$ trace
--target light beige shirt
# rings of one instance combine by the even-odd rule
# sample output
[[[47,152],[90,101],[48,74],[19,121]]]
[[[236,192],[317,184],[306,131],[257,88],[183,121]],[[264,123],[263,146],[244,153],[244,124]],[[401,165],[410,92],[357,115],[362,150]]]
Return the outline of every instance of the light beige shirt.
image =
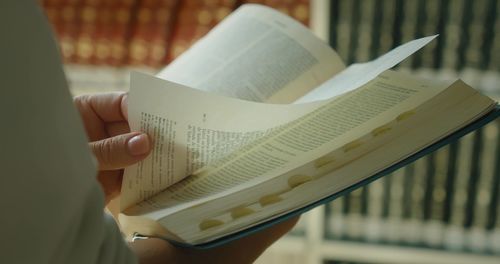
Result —
[[[22,0],[0,0],[0,213],[0,263],[136,263],[135,258],[124,242],[113,220],[103,213],[103,195],[96,178],[96,166],[87,146],[86,137],[78,114],[73,105],[61,64],[61,60],[48,24],[36,1]]]

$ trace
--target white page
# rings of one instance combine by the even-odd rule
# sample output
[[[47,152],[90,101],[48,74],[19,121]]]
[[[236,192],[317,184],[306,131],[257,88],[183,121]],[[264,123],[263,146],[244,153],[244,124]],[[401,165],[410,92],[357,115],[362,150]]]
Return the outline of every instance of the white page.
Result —
[[[397,113],[385,113],[389,107],[410,107],[417,102],[422,102],[439,91],[435,89],[426,89],[402,91],[391,83],[402,83],[400,76],[393,74],[378,78],[366,89],[344,97],[305,104],[294,104],[282,105],[257,103],[219,96],[195,90],[143,74],[133,74],[129,99],[129,120],[132,130],[146,131],[156,143],[152,153],[145,161],[126,169],[122,187],[123,209],[155,194],[202,167],[216,178],[208,177],[201,172],[174,188],[193,190],[185,193],[190,197],[179,197],[180,201],[209,196],[219,191],[221,186],[230,191],[226,181],[233,181],[229,174],[238,179],[228,185],[244,188],[245,184],[251,184],[249,179],[253,177],[265,178],[276,175],[277,171],[287,171],[299,165],[305,159],[322,156],[317,149],[335,149],[335,146],[323,144],[329,140],[333,144],[342,144],[353,141],[364,133],[363,127],[381,124]],[[200,156],[214,156],[224,160],[220,163],[218,159],[204,160],[200,166],[192,168],[192,163]],[[211,135],[233,133],[234,142],[223,139],[218,141]],[[240,149],[248,143],[261,139],[257,144],[252,144],[247,148]],[[227,157],[233,162],[227,162],[226,156],[234,150],[239,150]],[[176,191],[171,190],[172,196],[177,196]],[[211,183],[219,185],[208,188]],[[211,170],[216,167],[217,173]],[[173,203],[175,199],[167,199]]]
[[[205,36],[173,62],[156,75],[160,78],[182,84],[190,87],[223,95],[253,101],[279,103],[290,103],[322,83],[335,74],[345,68],[339,56],[325,43],[312,34],[306,27],[283,14],[270,8],[257,5],[244,5],[224,20]]]
[[[127,169],[122,190],[122,203],[124,208],[157,193],[198,169],[249,143],[258,139],[270,133],[272,129],[278,127],[294,120],[325,103],[325,101],[308,104],[304,107],[257,104],[234,99],[229,107],[221,97],[216,97],[219,103],[203,106],[191,106],[187,102],[202,102],[208,94],[202,93],[196,94],[199,99],[188,98],[182,105],[190,111],[177,112],[179,108],[173,108],[174,104],[168,102],[172,100],[167,96],[176,96],[175,103],[183,101],[178,97],[188,88],[179,86],[169,82],[163,83],[156,79],[138,75],[140,80],[136,80],[131,86],[131,95],[129,99],[129,121],[133,130],[141,130],[167,141],[162,148],[163,153],[152,153],[153,157],[145,162]],[[363,82],[367,82],[375,77],[377,73],[389,65],[395,64],[430,41],[434,37],[427,37],[406,44],[372,62],[360,67],[359,71],[352,71],[345,74],[344,82],[349,80],[355,83],[346,90],[357,88]],[[163,116],[173,116],[190,120],[182,132],[172,130],[174,122],[165,120]],[[163,164],[168,168],[174,168],[166,172],[154,166],[161,166],[162,162],[155,162],[170,152],[169,156],[178,155],[185,155],[182,159],[166,158],[173,163]],[[211,141],[216,140],[229,142],[221,147],[212,148],[206,144],[200,141]],[[174,147],[177,142],[187,142],[191,139],[192,144],[183,146],[186,151],[178,150]],[[142,117],[136,116],[142,112],[147,113],[158,113],[157,116]],[[220,115],[220,107],[229,109],[227,115]],[[161,91],[161,87],[178,88],[174,91]],[[212,123],[212,127],[206,123],[208,115]],[[145,169],[144,164],[151,161],[150,168]],[[149,181],[140,177],[151,174]],[[152,127],[141,126],[141,123],[149,123]],[[241,123],[236,132],[234,123]],[[159,88],[156,92],[149,88]],[[150,98],[154,98],[156,102],[152,103]],[[232,127],[223,127],[229,123]],[[138,86],[146,89],[138,90]],[[370,64],[376,68],[371,69]],[[196,153],[188,150],[193,149]],[[190,90],[187,94],[194,92]]]
[[[187,176],[195,170],[204,166],[243,146],[268,134],[274,129],[290,122],[323,105],[326,101],[298,105],[288,104],[265,104],[225,97],[193,89],[148,75],[139,73],[132,73],[131,80],[131,88],[128,99],[128,119],[132,131],[142,131],[148,133],[154,142],[154,147],[151,154],[143,161],[138,164],[126,168],[123,179],[121,195],[121,207],[125,208],[139,201],[146,199]]]
[[[366,63],[359,63],[353,64],[344,70],[296,101],[294,103],[302,103],[325,99],[340,95],[353,90],[367,83],[383,72],[393,67],[426,45],[435,38],[438,36],[436,35],[414,40],[399,46],[385,54],[374,60]]]

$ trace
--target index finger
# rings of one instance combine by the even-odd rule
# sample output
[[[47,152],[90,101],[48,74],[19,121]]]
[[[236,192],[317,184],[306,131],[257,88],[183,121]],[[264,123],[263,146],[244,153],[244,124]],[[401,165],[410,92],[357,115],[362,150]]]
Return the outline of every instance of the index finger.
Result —
[[[80,96],[75,98],[75,102],[78,107],[86,113],[90,112],[96,116],[105,123],[110,122],[128,121],[127,102],[127,93],[123,92],[115,92],[113,93],[109,93],[86,95]]]

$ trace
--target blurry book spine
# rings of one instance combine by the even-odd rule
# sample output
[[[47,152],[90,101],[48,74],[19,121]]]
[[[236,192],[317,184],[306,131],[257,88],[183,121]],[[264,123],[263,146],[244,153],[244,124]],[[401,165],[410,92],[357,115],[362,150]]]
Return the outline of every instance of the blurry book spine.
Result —
[[[369,191],[368,190],[367,212],[365,230],[365,237],[366,241],[371,242],[379,242],[382,240],[383,232],[383,221],[382,217],[384,190],[384,177],[373,182],[368,185]]]
[[[345,215],[343,209],[345,203],[344,201],[346,196],[342,196],[329,203],[325,207],[325,235],[327,239],[339,240],[343,238],[347,228]]]
[[[390,202],[392,186],[392,182],[393,172],[385,177],[384,178],[382,182],[383,182],[383,193],[381,201],[382,207],[381,216],[382,222],[383,220],[382,229],[382,235],[383,233],[382,241],[385,242],[389,242],[390,240],[389,230],[391,227],[389,226],[390,220],[389,221],[390,207]]]
[[[470,40],[469,26],[472,20],[472,15],[473,11],[474,1],[464,1],[460,18],[461,18],[460,25],[461,31],[459,43],[457,53],[457,61],[456,70],[460,70],[466,67],[467,62],[466,53]]]
[[[338,53],[337,47],[338,43],[338,33],[339,21],[340,7],[339,9],[340,4],[340,0],[333,0],[330,2],[329,15],[329,20],[328,22],[329,26],[328,35],[329,35],[328,39],[329,45],[335,49]]]
[[[426,192],[426,196],[431,196],[426,198],[426,202],[430,200],[430,204],[425,205],[428,207],[427,212],[425,242],[427,246],[435,248],[441,248],[443,245],[444,230],[443,211],[444,203],[446,195],[446,181],[448,166],[449,146],[447,146],[435,152],[434,155],[428,157],[428,172],[433,174],[432,181],[428,179],[426,189],[430,192]]]
[[[458,148],[455,182],[453,197],[452,201],[450,219],[447,227],[444,239],[444,244],[445,248],[453,250],[464,250],[465,246],[464,242],[466,238],[465,233],[465,229],[463,226],[466,216],[465,208],[468,194],[467,190],[472,164],[473,134],[470,134],[463,137],[458,143],[457,150]]]
[[[177,57],[190,47],[195,42],[209,32],[212,27],[213,27],[233,11],[236,6],[237,2],[236,0],[206,0],[202,1],[192,0],[188,0],[184,1],[181,1],[178,10],[177,18],[173,29],[171,41],[167,54],[167,62],[171,61]]]
[[[418,33],[423,34],[416,37],[431,35],[438,33],[439,20],[441,15],[440,3],[444,3],[441,1],[422,1],[425,7],[423,7],[425,19],[420,32]],[[421,57],[420,67],[428,68],[432,68],[434,64],[435,60],[440,60],[435,55],[436,48],[439,41],[434,41],[428,45],[427,45],[423,52],[419,53]]]
[[[97,22],[98,10],[104,6],[103,2],[96,0],[83,0],[82,5],[77,10],[77,17],[81,23],[80,23],[76,40],[76,55],[72,61],[72,62],[80,64],[90,64],[94,55],[96,47],[94,40],[97,36],[98,23]]]
[[[43,0],[43,6],[49,20],[53,27],[58,39],[63,59],[65,63],[71,63],[75,61],[77,56],[77,39],[80,26],[80,18],[79,11],[82,7],[82,0]]]
[[[180,0],[140,0],[137,6],[132,28],[128,52],[128,64],[135,66],[146,66],[156,68],[164,65],[166,61],[167,52],[169,48],[169,42],[174,24],[175,16]]]
[[[379,42],[378,47],[377,56],[386,52],[392,48],[394,40],[393,35],[394,19],[396,4],[396,0],[383,0],[380,7],[382,11],[382,16],[381,23],[373,26],[380,26],[380,31],[378,37]]]
[[[346,219],[346,238],[350,240],[354,240],[358,241],[362,239],[363,231],[363,221],[364,219],[361,213],[362,203],[361,198],[364,187],[356,190],[350,193],[346,196],[344,207],[344,211]]]
[[[442,216],[443,214],[442,222],[447,226],[451,225],[451,219],[453,211],[453,204],[456,185],[457,179],[456,181],[457,167],[457,161],[459,146],[458,142],[454,142],[449,145],[448,150],[448,155],[445,186],[445,195],[443,203],[443,209]]]
[[[500,15],[498,10],[500,10],[500,1],[494,1],[496,2],[496,6],[494,7],[496,11],[496,15],[493,27],[493,32],[496,32],[493,35],[492,45],[491,49],[491,60],[489,64],[488,69],[494,71],[500,71],[500,56],[497,55],[500,54]]]
[[[495,28],[496,22],[500,20],[499,15],[500,6],[500,2],[496,0],[489,0],[486,7],[485,13],[484,24],[483,42],[480,47],[481,53],[481,63],[480,68],[483,70],[487,70],[492,62],[492,56],[499,53],[493,53],[494,43],[494,37],[500,33],[499,27]]]
[[[337,52],[343,61],[347,62],[348,57],[351,38],[352,25],[351,24],[351,12],[353,8],[354,1],[339,1],[338,8],[338,16],[336,30],[336,43],[335,48]]]
[[[486,12],[488,7],[487,0],[474,0],[472,4],[473,6],[471,13],[471,18],[467,26],[469,41],[465,48],[465,58],[464,67],[479,68],[481,64],[481,47],[483,43],[484,39],[484,35]]]
[[[477,190],[475,196],[475,202],[473,208],[473,221],[471,226],[468,231],[469,239],[468,248],[472,251],[480,253],[488,252],[490,245],[487,240],[488,236],[488,205],[496,202],[490,198],[494,198],[490,188],[494,182],[495,159],[496,143],[498,136],[498,131],[494,123],[493,123],[476,132],[482,134],[478,140],[480,141],[480,146],[475,148],[481,152],[474,155],[479,159],[478,161],[478,168],[476,172],[478,177],[477,182]]]
[[[413,189],[415,182],[415,163],[411,163],[404,168],[405,172],[405,175],[403,183],[402,209],[402,214],[403,228],[406,230],[411,230],[413,219],[415,213],[413,209]],[[410,244],[415,242],[412,235],[406,235],[412,232],[404,232],[401,238],[400,244]]]
[[[362,62],[367,61],[371,59],[370,54],[370,47],[372,43],[372,31],[373,15],[373,11],[375,7],[375,0],[366,0],[359,6],[360,12],[360,17],[358,27],[358,35],[356,39],[357,43],[356,60],[358,62]]]
[[[310,5],[309,0],[297,0],[293,1],[287,0],[244,0],[239,2],[240,4],[251,3],[260,4],[268,6],[277,10],[293,18],[298,21],[307,26],[309,25],[310,15]]]
[[[135,0],[105,0],[97,12],[97,27],[94,41],[95,43],[95,51],[92,57],[92,63],[98,65],[122,66],[125,62],[127,51],[126,49],[127,45],[132,13],[135,4]]]
[[[471,165],[469,173],[470,175],[467,185],[467,196],[466,203],[464,209],[464,218],[463,225],[466,231],[470,231],[474,223],[475,215],[475,207],[477,198],[479,181],[481,172],[480,164],[483,145],[482,142],[483,134],[483,130],[479,129],[473,133],[473,143],[471,159]]]
[[[448,33],[445,29],[448,22],[449,13],[450,7],[450,0],[443,0],[438,2],[439,6],[438,16],[436,19],[437,23],[434,35],[435,33],[440,34],[440,37],[437,39],[433,54],[432,55],[432,67],[435,69],[440,69],[443,65],[443,59],[444,49],[446,42],[446,38]]]
[[[359,48],[358,44],[359,34],[360,14],[361,10],[361,4],[359,0],[354,0],[352,5],[352,9],[350,11],[350,40],[349,38],[350,45],[347,54],[347,58],[346,63],[349,64],[356,62],[356,55],[357,51]]]
[[[423,220],[423,212],[425,209],[424,204],[425,182],[427,178],[427,166],[428,164],[425,158],[421,158],[414,163],[414,170],[413,185],[411,189],[411,203],[410,207],[412,217],[409,221],[405,221],[405,229],[406,231],[403,235],[403,241],[408,244],[415,245],[422,245],[422,241]]]
[[[404,232],[403,225],[402,210],[403,194],[403,190],[404,180],[406,169],[402,168],[394,172],[391,178],[391,188],[389,204],[388,225],[388,233],[386,237],[386,241],[399,244],[402,240],[402,233]]]
[[[446,32],[446,36],[444,38],[444,45],[442,53],[442,63],[441,67],[448,69],[455,69],[457,66],[457,56],[458,46],[460,42],[461,25],[460,25],[463,9],[464,1],[455,1],[448,6],[448,17],[444,31]]]
[[[486,230],[489,235],[489,239],[490,251],[493,253],[500,254],[500,120],[490,125],[495,128],[496,141],[494,155],[494,159],[493,178],[492,183],[490,187],[490,194],[491,192],[490,201],[488,207],[488,213],[486,225]]]
[[[402,21],[400,26],[401,28],[401,41],[406,42],[415,38],[416,30],[416,24],[418,17],[418,7],[419,1],[403,1],[403,10]],[[400,63],[399,67],[407,69],[411,68],[412,62],[414,56],[410,56],[410,57],[406,59],[401,63]]]
[[[426,9],[426,1],[414,1],[418,3],[416,11],[417,13],[416,21],[414,25],[415,29],[415,33],[414,37],[420,37],[424,35],[424,26],[426,22],[427,18]],[[422,66],[422,57],[421,52],[414,54],[411,66],[413,70]]]

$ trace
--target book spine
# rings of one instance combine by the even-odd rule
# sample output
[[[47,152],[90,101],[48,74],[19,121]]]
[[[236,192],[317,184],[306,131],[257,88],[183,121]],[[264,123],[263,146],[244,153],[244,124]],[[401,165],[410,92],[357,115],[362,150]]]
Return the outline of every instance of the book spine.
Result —
[[[458,46],[460,42],[460,34],[461,30],[460,23],[460,19],[462,14],[463,6],[463,1],[455,1],[449,5],[448,13],[449,13],[447,22],[444,30],[446,34],[444,38],[444,43],[445,43],[442,54],[443,58],[442,67],[448,69],[455,69],[457,66],[457,58]],[[442,38],[441,36],[438,38]]]
[[[443,0],[438,2],[439,8],[438,18],[436,18],[437,22],[436,29],[433,34],[439,33],[441,35],[435,40],[436,46],[432,55],[433,59],[432,66],[435,69],[441,69],[443,65],[443,58],[445,43],[448,32],[445,30],[449,15],[450,5],[450,0]]]
[[[470,37],[469,27],[468,27],[471,22],[472,18],[472,12],[474,1],[465,1],[465,2],[462,8],[462,12],[460,18],[461,18],[460,25],[461,30],[460,39],[457,52],[457,61],[456,70],[460,70],[466,67],[466,54],[467,46],[469,45]]]
[[[343,196],[327,204],[325,211],[325,224],[327,237],[330,239],[338,240],[343,238],[347,228],[346,223],[346,219],[343,211],[345,196]]]
[[[424,35],[424,26],[427,20],[426,9],[426,1],[418,1],[418,5],[416,10],[417,14],[417,17],[415,25],[414,23],[415,29],[415,33],[414,38],[423,37]],[[412,55],[411,57],[413,58],[411,66],[413,70],[422,66],[422,60],[421,55],[422,51],[417,53]]]
[[[207,33],[218,23],[228,15],[229,15],[236,6],[237,2],[236,0],[224,0],[202,1],[188,0],[180,2],[176,21],[172,33],[171,43],[168,49],[167,56],[167,62],[172,61],[190,47],[195,42]]]
[[[136,66],[146,66],[156,68],[165,64],[168,49],[168,45],[175,19],[174,15],[180,2],[176,0],[141,0],[138,5],[136,16],[132,28],[127,61],[129,65]]]
[[[377,55],[383,54],[390,50],[393,46],[394,40],[393,36],[394,18],[395,11],[396,5],[396,0],[384,0],[381,4],[382,13],[382,17],[380,26],[381,30],[379,33],[378,38],[379,43],[378,47]]]
[[[47,16],[53,27],[58,39],[64,63],[71,63],[75,61],[77,49],[77,38],[80,25],[80,20],[79,11],[82,5],[82,0],[46,0],[43,5],[46,11]]]
[[[490,60],[488,69],[492,71],[500,71],[500,56],[494,55],[496,54],[500,54],[500,32],[500,19],[500,15],[498,14],[498,10],[500,10],[500,1],[496,1],[496,6],[494,10],[497,10],[496,17],[494,22],[493,31],[496,32],[493,36],[491,52],[491,62]]]
[[[481,52],[481,63],[480,68],[483,70],[487,70],[491,64],[493,55],[499,53],[493,53],[495,47],[494,44],[494,37],[499,35],[500,29],[498,26],[495,30],[495,23],[499,21],[498,15],[500,8],[500,2],[495,0],[489,0],[486,7],[486,12],[484,21],[483,42],[480,48]]]
[[[464,210],[467,197],[467,182],[469,181],[471,166],[471,158],[473,143],[473,135],[472,133],[465,136],[458,141],[457,152],[457,161],[454,191],[452,199],[450,220],[448,225],[447,225],[444,237],[444,247],[451,250],[465,250],[464,240],[465,242],[465,230],[462,223],[465,221],[465,210]]]
[[[403,15],[401,27],[401,42],[407,42],[414,39],[416,34],[416,22],[418,18],[418,6],[420,1],[404,1],[403,11]],[[402,61],[399,66],[401,70],[402,69],[408,70],[411,68],[413,57],[414,59],[415,54]]]
[[[402,210],[403,184],[405,173],[404,167],[393,172],[390,179],[390,189],[387,220],[386,219],[385,237],[385,241],[397,244],[401,243],[403,230],[402,229]]]
[[[458,154],[459,146],[458,142],[454,142],[449,145],[448,152],[448,156],[446,173],[445,192],[445,197],[443,203],[443,213],[442,211],[443,219],[443,223],[446,225],[450,225],[451,221],[453,205],[453,199],[455,192],[456,185],[457,163],[457,158]]]
[[[482,240],[478,226],[480,223],[477,219],[481,217],[476,207],[478,203],[480,182],[483,169],[481,163],[484,146],[483,147],[484,129],[480,129],[474,132],[472,154],[471,159],[470,176],[467,185],[467,197],[465,207],[465,218],[463,224],[467,235],[466,244],[466,249],[474,251],[481,251],[482,246],[481,244]]]
[[[78,11],[77,16],[80,22],[78,33],[76,39],[76,55],[72,61],[72,62],[80,64],[90,64],[94,55],[95,50],[96,46],[94,40],[96,36],[98,25],[97,20],[98,10],[105,5],[104,3],[99,1],[93,0],[83,0],[82,5],[77,9]]]
[[[372,28],[373,16],[374,12],[373,11],[375,7],[375,0],[365,0],[359,8],[361,13],[360,16],[358,28],[358,36],[356,40],[357,42],[356,61],[359,62],[368,61],[371,59],[370,54],[370,47],[372,43]]]
[[[403,190],[402,205],[402,219],[403,225],[402,223],[403,228],[410,226],[412,222],[413,212],[412,208],[413,198],[413,188],[415,181],[415,163],[412,163],[404,167],[405,173],[403,184]],[[402,234],[401,241],[402,244],[408,244],[414,242],[407,236]]]
[[[427,164],[425,158],[421,158],[414,163],[414,178],[413,185],[411,191],[411,204],[412,216],[411,220],[405,223],[405,230],[408,230],[404,234],[404,239],[408,244],[417,245],[422,245],[423,236],[422,231],[424,223],[423,211],[425,210],[424,205],[425,182],[427,177]]]
[[[468,41],[465,50],[464,67],[476,68],[480,68],[481,64],[481,47],[484,41],[484,34],[486,13],[488,6],[486,0],[476,0],[472,1],[472,7],[471,18],[467,26],[468,37]]]
[[[351,10],[353,9],[354,1],[340,1],[338,6],[339,10],[337,24],[337,34],[336,38],[337,38],[335,47],[337,52],[343,61],[347,62],[349,51],[351,36],[351,22],[350,24]]]
[[[356,62],[356,54],[358,49],[359,29],[360,12],[361,8],[360,7],[360,1],[358,0],[354,0],[352,4],[352,8],[350,11],[350,28],[349,41],[350,43],[349,48],[347,52],[347,61],[346,59],[347,64],[351,64],[355,62]]]
[[[393,41],[392,36],[392,31],[394,24],[394,13],[396,1],[392,0],[383,1],[377,0],[375,6],[372,27],[372,36],[370,54],[370,58],[375,58],[382,54],[384,51],[388,51],[392,45]]]
[[[383,178],[372,182],[369,186],[368,199],[367,218],[367,222],[365,226],[365,239],[370,242],[378,242],[382,241],[383,233],[383,222],[382,215],[384,187],[384,183]]]
[[[347,200],[343,200],[346,202],[344,209],[349,209],[344,211],[347,219],[347,224],[346,235],[347,239],[352,240],[358,241],[362,239],[363,231],[363,220],[361,212],[361,200],[362,192],[363,188],[360,188],[353,191],[346,196]]]
[[[446,195],[446,173],[448,168],[449,146],[447,146],[435,152],[434,156],[429,156],[428,159],[429,163],[435,163],[428,165],[428,171],[433,171],[433,180],[430,184],[433,186],[428,186],[431,191],[430,195],[431,200],[431,204],[428,205],[430,214],[427,219],[426,227],[425,242],[427,246],[438,248],[442,247],[443,243],[444,230],[443,213],[444,202]]]
[[[500,254],[500,138],[499,134],[500,130],[500,120],[498,120],[490,126],[494,126],[496,131],[496,141],[494,155],[495,158],[493,172],[494,177],[491,184],[490,189],[491,194],[489,203],[488,208],[486,228],[488,235],[489,233],[490,248],[490,252],[496,254]]]
[[[494,171],[496,143],[498,132],[497,127],[493,124],[489,124],[476,132],[482,134],[478,157],[478,165],[479,171],[477,171],[478,176],[476,197],[474,207],[474,216],[472,225],[469,231],[469,249],[479,253],[485,253],[490,251],[490,243],[488,243],[488,205],[495,202],[492,199],[491,186],[494,181]]]
[[[133,8],[134,8],[135,2],[131,0],[109,0],[104,2],[104,5],[99,8],[98,13],[98,26],[95,39],[96,47],[93,59],[93,64],[99,65],[122,66],[124,65],[127,52],[127,45]]]
[[[383,242],[387,242],[391,241],[390,231],[391,227],[389,225],[390,203],[390,198],[392,186],[392,182],[391,177],[392,179],[393,174],[389,174],[382,179],[383,186],[382,205],[381,218],[383,222],[382,228],[383,238]]]
[[[338,52],[338,37],[340,10],[340,0],[332,0],[330,3],[330,7],[329,14],[330,12],[329,25],[329,39],[328,41],[330,46]]]
[[[440,11],[440,1],[423,1],[424,5],[423,9],[424,9],[425,22],[418,37],[422,37],[435,34],[438,32],[438,20],[441,16]],[[432,41],[419,53],[421,56],[420,67],[428,68],[432,68],[434,64],[434,60],[436,59],[435,52],[438,41]]]

